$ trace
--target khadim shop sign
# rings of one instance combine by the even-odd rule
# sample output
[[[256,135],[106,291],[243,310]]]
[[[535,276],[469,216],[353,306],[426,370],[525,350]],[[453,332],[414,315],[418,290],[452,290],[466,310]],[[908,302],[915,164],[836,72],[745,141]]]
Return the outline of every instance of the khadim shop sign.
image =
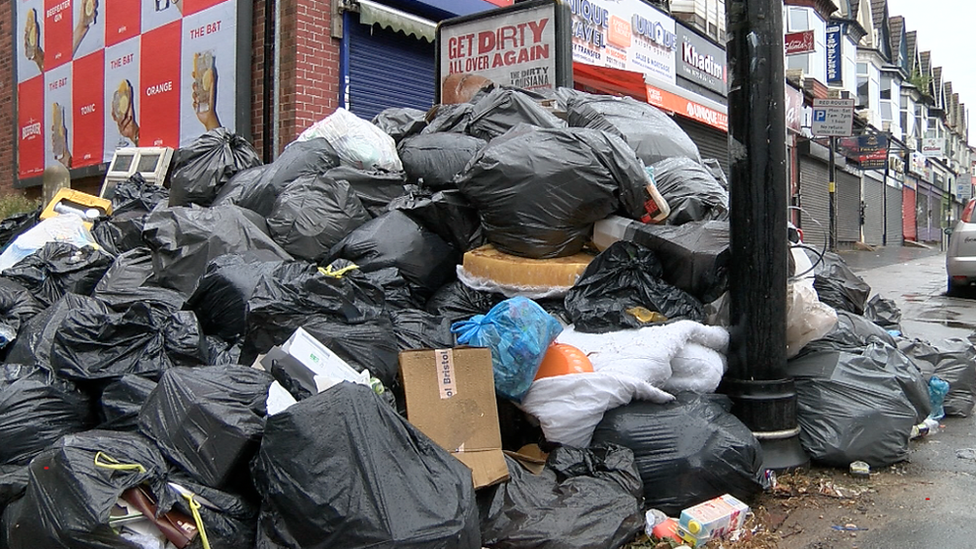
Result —
[[[237,70],[245,44],[238,37],[251,34],[239,24],[254,6],[240,0],[74,0],[13,0],[16,35],[16,98],[18,178],[27,179],[41,175],[46,167],[58,163],[72,169],[98,165],[110,161],[118,146],[163,146],[177,148],[188,144],[207,130],[221,126],[233,131],[247,126],[247,116],[237,109],[239,90],[246,90],[251,71]]]

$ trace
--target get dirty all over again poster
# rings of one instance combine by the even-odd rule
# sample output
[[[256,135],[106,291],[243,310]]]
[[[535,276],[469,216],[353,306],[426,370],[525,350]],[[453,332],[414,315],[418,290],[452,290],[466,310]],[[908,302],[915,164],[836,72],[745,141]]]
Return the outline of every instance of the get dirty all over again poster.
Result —
[[[221,126],[237,131],[236,91],[238,80],[238,3],[245,0],[12,0],[15,4],[18,171],[19,179],[41,176],[45,167],[58,162],[69,168],[80,168],[110,161],[116,148],[130,146],[164,146],[179,148],[210,129]]]

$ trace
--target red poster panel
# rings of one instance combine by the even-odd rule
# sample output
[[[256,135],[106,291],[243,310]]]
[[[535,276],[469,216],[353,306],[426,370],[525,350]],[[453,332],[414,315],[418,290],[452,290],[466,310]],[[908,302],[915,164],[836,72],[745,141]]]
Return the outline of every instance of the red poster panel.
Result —
[[[71,60],[73,47],[72,4],[71,0],[44,0],[44,66],[46,71],[63,65]]]
[[[106,21],[105,38],[106,46],[111,46],[141,34],[141,10],[140,3],[132,0],[99,0],[105,2],[105,17]]]
[[[226,2],[228,0],[183,0],[174,3],[178,4],[182,4],[182,11],[184,16],[194,14],[222,3]]]
[[[42,175],[44,168],[44,134],[43,130],[44,118],[44,76],[37,76],[18,85],[18,171],[20,179]]]
[[[99,164],[103,159],[105,125],[104,127],[104,49],[74,62],[74,73],[77,77],[73,85],[73,114],[75,131],[73,138],[73,167],[81,167]]]
[[[142,126],[141,131],[140,146],[166,146],[178,148],[180,143],[180,110],[181,30],[181,20],[142,35],[141,52],[142,59],[140,75],[143,99]],[[165,55],[158,54],[165,51]]]

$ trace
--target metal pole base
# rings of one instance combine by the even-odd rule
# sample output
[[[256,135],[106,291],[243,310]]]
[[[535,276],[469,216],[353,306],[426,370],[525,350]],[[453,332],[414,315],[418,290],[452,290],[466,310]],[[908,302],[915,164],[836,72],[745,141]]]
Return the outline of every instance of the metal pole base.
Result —
[[[742,380],[726,378],[720,388],[733,402],[732,413],[747,426],[761,443],[764,451],[764,468],[779,472],[790,471],[809,466],[810,461],[799,442],[799,428],[796,416],[797,403],[793,379],[765,380]]]

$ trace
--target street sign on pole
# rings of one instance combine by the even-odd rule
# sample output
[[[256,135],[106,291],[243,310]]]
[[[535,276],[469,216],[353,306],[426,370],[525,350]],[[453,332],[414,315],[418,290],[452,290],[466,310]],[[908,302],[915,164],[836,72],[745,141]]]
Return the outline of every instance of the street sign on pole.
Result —
[[[812,132],[814,136],[823,137],[847,137],[852,135],[854,108],[854,99],[814,99],[813,112]]]

